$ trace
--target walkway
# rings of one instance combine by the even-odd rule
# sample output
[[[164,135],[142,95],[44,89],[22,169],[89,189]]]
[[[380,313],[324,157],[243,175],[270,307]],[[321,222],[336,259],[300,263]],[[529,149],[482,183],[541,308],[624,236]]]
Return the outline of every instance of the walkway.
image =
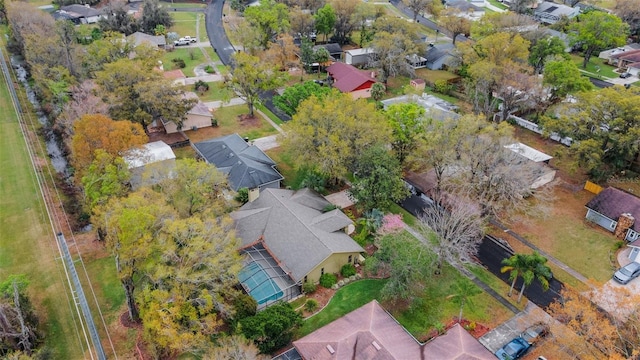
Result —
[[[199,80],[206,82],[218,82],[223,80],[223,77],[221,75],[211,74],[209,75],[205,75],[193,77],[189,77],[181,79],[178,79],[174,80],[174,84],[185,85],[193,85]]]
[[[515,314],[519,314],[520,310],[509,302],[508,300],[498,293],[491,288],[466,269],[464,267],[456,266],[457,270],[461,273],[467,277],[493,297],[509,310]],[[409,226],[405,224],[404,228],[408,232],[421,242],[430,246],[428,240],[421,235],[418,231]]]
[[[529,301],[524,310],[518,313],[513,317],[484,335],[478,339],[480,343],[493,353],[510,341],[521,334],[526,328],[536,323],[541,322],[548,324],[555,320],[553,318],[533,303]]]
[[[220,100],[216,101],[204,102],[204,103],[208,108],[213,109],[217,109],[226,106],[232,106],[241,105],[245,104],[245,100],[239,97],[235,97],[237,98],[232,98],[227,101],[224,101]]]
[[[519,241],[525,245],[538,252],[570,275],[587,285],[593,289],[595,289],[594,285],[590,283],[588,279],[584,276],[571,268],[570,267],[551,255],[538,247],[518,234],[512,231],[499,221],[492,218],[490,221],[491,224],[503,230],[504,232],[509,234]]]

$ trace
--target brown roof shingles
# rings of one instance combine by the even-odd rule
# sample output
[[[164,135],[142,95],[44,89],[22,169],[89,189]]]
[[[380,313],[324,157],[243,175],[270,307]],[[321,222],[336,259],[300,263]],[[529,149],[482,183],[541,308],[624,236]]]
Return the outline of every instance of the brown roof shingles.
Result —
[[[635,231],[640,231],[640,199],[634,195],[613,187],[609,187],[601,191],[584,206],[605,216],[610,219],[617,221],[621,214],[625,213],[629,213],[637,220],[631,228]]]
[[[293,343],[299,354],[305,359],[324,360],[343,360],[360,359],[383,360],[426,359],[451,360],[474,359],[481,360],[496,359],[493,355],[458,325],[450,329],[448,333],[424,345],[419,343],[389,314],[374,300]]]

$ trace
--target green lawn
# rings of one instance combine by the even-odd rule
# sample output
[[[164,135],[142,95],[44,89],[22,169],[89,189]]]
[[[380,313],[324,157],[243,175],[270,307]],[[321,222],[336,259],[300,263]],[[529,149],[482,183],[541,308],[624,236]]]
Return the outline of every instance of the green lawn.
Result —
[[[380,293],[386,281],[385,280],[365,279],[350,284],[339,289],[329,303],[323,310],[312,317],[304,321],[303,325],[298,332],[299,337],[304,336],[325,325],[366,304],[375,299],[380,300]]]
[[[301,182],[305,179],[306,173],[304,170],[296,168],[293,155],[290,151],[286,151],[283,147],[273,148],[265,152],[270,158],[276,162],[278,171],[284,176],[283,187],[294,189],[299,189]]]
[[[170,12],[171,17],[173,18],[174,22],[173,26],[168,30],[171,32],[176,32],[180,37],[189,36],[196,37],[196,18],[201,13],[189,12]]]
[[[390,209],[390,213],[398,214],[402,215],[403,222],[408,225],[412,227],[416,226],[418,222],[418,219],[410,213],[400,206],[396,204],[393,204]]]
[[[267,108],[263,105],[259,104],[257,104],[256,108],[263,112],[265,115],[275,123],[278,125],[282,125],[284,122]]]
[[[165,53],[161,59],[165,70],[173,70],[178,68],[171,60],[179,58],[184,60],[186,66],[182,70],[185,75],[190,77],[195,76],[194,69],[197,66],[207,61],[199,48],[188,48],[178,47],[171,51]]]
[[[208,82],[209,86],[209,90],[202,94],[197,94],[202,102],[218,101],[219,100],[226,101],[236,96],[235,94],[224,87],[222,82]],[[187,89],[189,91],[194,91],[193,86],[188,86]]]
[[[496,0],[488,0],[488,2],[492,5],[496,7],[504,10],[508,9],[508,7]]]
[[[483,267],[478,265],[468,265],[467,269],[471,271],[476,277],[498,293],[502,295],[513,305],[517,307],[522,310],[525,308],[526,303],[527,302],[523,300],[519,305],[517,302],[517,297],[507,297],[510,286],[503,281],[492,273]]]
[[[591,57],[586,69],[582,69],[582,65],[584,58],[580,56],[575,54],[571,54],[571,58],[574,63],[583,71],[594,77],[598,78],[600,76],[607,78],[616,78],[620,75],[612,70],[616,69],[616,68],[605,63],[605,60],[598,58],[597,55]]]
[[[238,115],[248,114],[248,110],[246,105],[239,105],[235,106],[225,106],[214,111],[214,116],[218,121],[218,126],[199,129],[195,131],[191,130],[185,131],[185,133],[193,143],[213,138],[227,135],[237,133],[241,136],[253,139],[270,135],[276,134],[277,130],[274,128],[257,113],[258,120],[249,124],[243,123],[238,120]]]
[[[205,49],[205,50],[213,62],[214,61],[220,61],[219,57],[215,51],[211,46],[207,46],[203,48]]]
[[[5,279],[10,274],[26,274],[30,283],[27,291],[35,307],[40,321],[45,347],[51,350],[51,358],[64,359],[73,359],[84,358],[83,350],[85,346],[76,332],[77,320],[67,285],[54,236],[45,211],[43,202],[20,129],[18,122],[4,79],[0,78],[0,135],[2,139],[0,143],[0,165],[5,170],[0,177],[0,279]],[[47,161],[46,157],[40,159],[44,165]],[[23,108],[29,109],[24,103]]]
[[[448,71],[442,70],[432,70],[425,68],[416,69],[416,76],[434,83],[439,80],[449,80],[454,79],[459,77],[459,76]]]

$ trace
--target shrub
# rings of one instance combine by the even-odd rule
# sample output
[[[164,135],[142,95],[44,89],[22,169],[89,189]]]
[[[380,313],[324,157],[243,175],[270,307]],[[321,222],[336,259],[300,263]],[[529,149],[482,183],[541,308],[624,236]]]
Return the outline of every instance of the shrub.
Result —
[[[186,64],[184,60],[180,58],[176,58],[171,60],[174,64],[175,67],[178,68],[182,69],[186,67]]]
[[[625,246],[625,242],[623,241],[617,241],[614,245],[614,250],[618,250],[623,247]]]
[[[316,291],[316,284],[315,284],[311,282],[305,282],[302,287],[304,293],[308,294]]]
[[[211,65],[207,65],[204,67],[204,71],[209,74],[215,73],[215,70]]]
[[[320,285],[326,288],[332,288],[330,287],[337,283],[337,279],[336,275],[332,274],[325,273],[320,277],[319,281]]]
[[[243,204],[246,204],[249,200],[249,193],[248,188],[244,187],[246,188],[240,188],[234,198],[237,201]]]
[[[293,337],[295,330],[301,325],[302,321],[301,315],[293,310],[290,303],[279,303],[271,306],[251,317],[240,320],[240,328],[244,336],[248,339],[253,340],[261,353],[266,354],[270,353],[288,344]]]
[[[453,90],[453,86],[450,84],[445,80],[436,80],[434,84],[434,91],[435,91],[442,94],[447,94],[447,95]]]
[[[351,264],[346,264],[342,266],[341,271],[341,275],[346,278],[356,274],[357,272],[355,267]]]
[[[305,303],[304,307],[307,312],[312,312],[316,310],[318,306],[318,302],[314,299],[310,299]]]
[[[233,304],[234,308],[236,311],[235,319],[240,320],[248,317],[253,316],[257,313],[257,301],[252,297],[246,294],[241,293],[234,299]]]
[[[194,87],[195,91],[199,93],[203,93],[209,90],[210,89],[210,85],[207,83],[201,80],[198,80],[194,85]]]

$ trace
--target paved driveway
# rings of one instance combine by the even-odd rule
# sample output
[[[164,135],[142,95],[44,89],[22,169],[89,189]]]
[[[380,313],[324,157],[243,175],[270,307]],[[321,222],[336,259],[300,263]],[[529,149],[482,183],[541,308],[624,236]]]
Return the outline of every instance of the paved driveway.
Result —
[[[489,350],[493,353],[513,339],[521,334],[526,328],[539,322],[547,323],[547,324],[554,320],[550,316],[537,306],[529,301],[524,311],[519,313],[510,319],[489,332],[480,338],[479,341]]]
[[[614,316],[621,320],[625,320],[633,310],[633,306],[638,302],[630,301],[633,296],[640,297],[640,278],[636,278],[626,285],[621,285],[612,279],[606,282],[604,285],[588,295],[592,295],[592,301]],[[631,248],[626,248],[619,252],[617,258],[619,266],[623,266],[631,262],[628,258]],[[614,271],[612,269],[612,276]]]

